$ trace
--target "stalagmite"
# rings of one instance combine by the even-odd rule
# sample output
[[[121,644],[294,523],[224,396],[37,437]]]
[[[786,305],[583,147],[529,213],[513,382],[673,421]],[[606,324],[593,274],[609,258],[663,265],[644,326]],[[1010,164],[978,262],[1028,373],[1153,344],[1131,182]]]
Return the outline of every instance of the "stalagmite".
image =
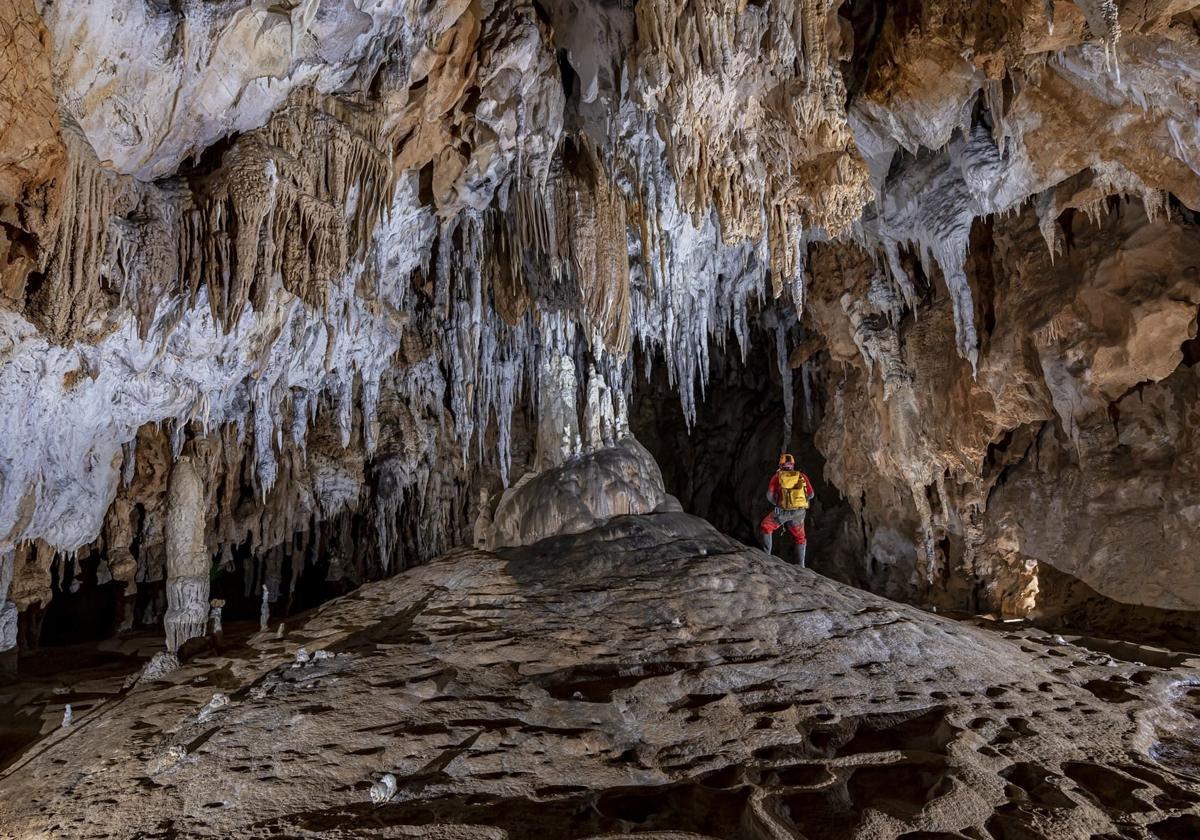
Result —
[[[211,698],[199,711],[197,717],[198,722],[204,722],[215,712],[230,705],[230,698],[224,693],[218,692],[213,694]]]
[[[260,610],[260,631],[265,632],[268,628],[270,617],[269,591],[266,585],[262,585],[262,594]]]
[[[220,599],[211,599],[208,622],[208,632],[219,647],[223,640],[222,612],[226,601]]]
[[[209,554],[204,541],[206,502],[205,487],[193,459],[185,455],[172,468],[167,494],[166,544],[167,548],[167,610],[164,618],[167,652],[176,653],[185,641],[205,634],[209,605]]]

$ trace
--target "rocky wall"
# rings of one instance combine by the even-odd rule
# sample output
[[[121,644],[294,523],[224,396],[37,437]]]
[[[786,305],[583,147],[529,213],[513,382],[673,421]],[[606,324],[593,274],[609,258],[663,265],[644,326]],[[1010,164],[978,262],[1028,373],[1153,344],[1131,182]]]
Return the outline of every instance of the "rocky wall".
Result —
[[[1200,230],[1187,210],[1150,220],[1139,201],[1107,203],[1098,215],[1066,214],[1057,221],[1069,243],[1057,258],[1043,246],[1033,211],[977,224],[968,274],[977,293],[981,348],[977,374],[953,355],[950,303],[932,287],[916,316],[899,318],[880,305],[860,318],[855,301],[838,286],[849,276],[868,291],[882,283],[876,266],[836,250],[814,260],[810,314],[826,338],[827,365],[844,367],[842,377],[830,377],[825,420],[816,434],[831,478],[868,523],[867,552],[881,566],[907,571],[908,578],[876,582],[891,593],[922,592],[930,602],[1023,615],[1039,607],[1037,567],[1047,563],[1115,601],[1172,610],[1196,610],[1200,602],[1192,588],[1199,531],[1189,508],[1196,478],[1193,343],[1200,304]]]

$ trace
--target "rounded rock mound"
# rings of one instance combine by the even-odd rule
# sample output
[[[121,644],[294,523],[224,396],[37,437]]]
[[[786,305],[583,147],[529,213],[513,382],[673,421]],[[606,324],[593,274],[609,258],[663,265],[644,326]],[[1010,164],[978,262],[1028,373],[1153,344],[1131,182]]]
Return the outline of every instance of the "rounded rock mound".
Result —
[[[1195,673],[1116,659],[1035,630],[1017,630],[1005,637],[852,589],[740,545],[690,515],[618,516],[599,528],[493,552],[462,550],[324,605],[280,639],[261,633],[246,647],[194,659],[162,682],[138,685],[37,744],[0,779],[0,836],[360,837],[505,838],[592,837],[729,838],[1075,837],[1182,825],[1200,802],[1200,779],[1151,756],[1155,717],[1171,687]],[[206,713],[216,686],[230,699]]]

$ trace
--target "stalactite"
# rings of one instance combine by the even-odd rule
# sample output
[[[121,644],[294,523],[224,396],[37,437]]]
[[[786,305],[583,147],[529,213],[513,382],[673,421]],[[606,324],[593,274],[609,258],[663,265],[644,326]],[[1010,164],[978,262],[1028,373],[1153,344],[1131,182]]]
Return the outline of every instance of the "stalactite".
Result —
[[[312,307],[323,307],[329,282],[346,269],[351,258],[360,258],[372,239],[380,218],[392,199],[393,176],[390,156],[348,122],[358,122],[368,132],[380,130],[376,119],[340,107],[336,116],[325,109],[334,103],[307,91],[294,95],[289,106],[276,113],[262,130],[241,137],[224,155],[221,169],[192,183],[198,206],[184,216],[181,261],[186,286],[194,292],[204,284],[214,316],[229,332],[248,303],[260,309],[270,291],[269,278],[279,274],[285,287]]]
[[[713,206],[726,242],[768,240],[776,297],[796,275],[798,234],[802,227],[821,228],[835,234],[847,229],[869,199],[866,170],[854,154],[855,144],[843,111],[844,86],[829,51],[825,22],[828,11],[820,0],[785,0],[766,9],[713,0],[699,3],[657,0],[636,6],[640,86],[654,93],[645,104],[672,112],[682,130],[664,130],[681,207],[696,224]],[[728,44],[761,44],[759,59],[746,65],[735,60]]]
[[[136,189],[126,189],[126,203],[133,203],[134,207],[123,215],[114,213],[108,224],[108,256],[104,269],[108,285],[118,287],[120,301],[132,311],[137,325],[137,336],[144,340],[150,337],[160,302],[179,293],[181,280],[179,261],[181,231],[179,221],[182,211],[182,197],[177,189],[138,184]]]
[[[62,135],[67,149],[69,166],[62,192],[61,214],[51,244],[42,251],[39,269],[47,278],[34,305],[40,312],[43,331],[51,341],[66,342],[74,337],[96,313],[101,293],[101,269],[104,263],[109,236],[108,225],[116,195],[121,187],[116,178],[102,168],[91,147],[78,129],[64,123]]]
[[[625,200],[604,171],[596,150],[590,143],[583,143],[572,159],[567,171],[554,182],[555,228],[559,233],[555,256],[556,262],[567,265],[580,290],[584,323],[591,336],[591,344],[622,357],[632,349],[630,318],[630,281]]]
[[[1042,192],[1035,202],[1035,206],[1039,222],[1039,229],[1045,241],[1052,263],[1060,251],[1060,244],[1058,238],[1058,229],[1057,225],[1058,211],[1056,200],[1056,192],[1054,188],[1050,188]]]
[[[794,391],[792,375],[792,369],[789,363],[789,353],[787,343],[787,326],[781,322],[777,322],[774,328],[776,357],[776,362],[781,381],[783,393],[784,417],[781,451],[786,452],[791,450],[793,420],[794,416]]]
[[[1111,66],[1117,62],[1116,50],[1121,34],[1118,6],[1115,0],[1077,0],[1076,4],[1082,11],[1092,34],[1101,41],[1104,47],[1106,65]]]
[[[950,293],[958,343],[959,354],[969,362],[973,373],[976,371],[978,363],[978,337],[975,326],[974,302],[970,284],[965,272],[965,252],[956,250],[953,245],[941,248],[938,261],[942,268],[945,282]]]

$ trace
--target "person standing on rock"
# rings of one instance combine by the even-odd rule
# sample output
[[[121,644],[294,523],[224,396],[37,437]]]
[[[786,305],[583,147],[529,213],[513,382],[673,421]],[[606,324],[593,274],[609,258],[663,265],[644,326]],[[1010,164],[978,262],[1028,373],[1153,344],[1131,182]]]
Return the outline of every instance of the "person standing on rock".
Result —
[[[796,565],[806,566],[806,541],[805,518],[809,504],[815,496],[815,491],[807,475],[797,470],[794,457],[790,454],[784,454],[780,457],[778,469],[770,481],[766,497],[774,508],[765,516],[760,525],[760,537],[766,553],[772,553],[774,532],[783,527],[795,539]]]

